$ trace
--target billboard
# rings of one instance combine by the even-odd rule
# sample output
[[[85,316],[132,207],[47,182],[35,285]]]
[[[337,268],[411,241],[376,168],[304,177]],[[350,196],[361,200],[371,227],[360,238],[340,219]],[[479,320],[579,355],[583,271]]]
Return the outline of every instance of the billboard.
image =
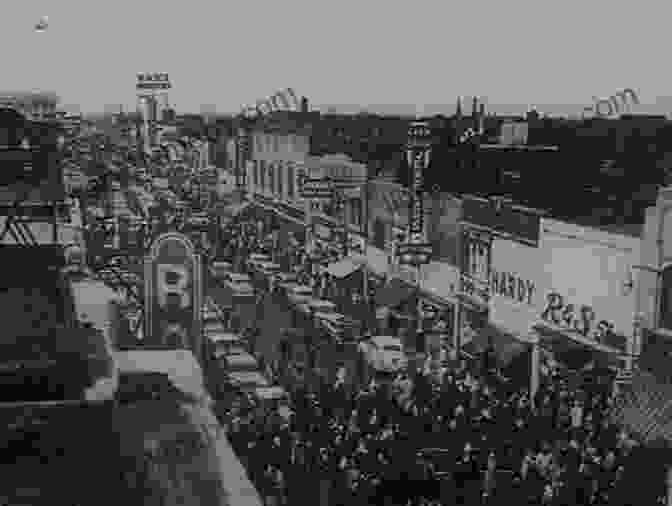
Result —
[[[59,143],[60,129],[55,125],[29,121],[15,109],[0,109],[0,163],[3,168],[3,176],[0,181],[0,205],[6,206],[17,201],[21,201],[35,205],[43,205],[52,202],[61,202],[65,200],[65,188]]]
[[[145,261],[145,305],[147,313],[144,339],[151,346],[157,346],[175,349],[189,349],[200,359],[202,350],[201,325],[202,284],[201,279],[200,256],[196,254],[193,244],[185,235],[174,232],[167,232],[156,238]]]
[[[136,90],[141,91],[147,91],[166,90],[172,88],[169,78],[167,73],[138,73],[137,75]]]

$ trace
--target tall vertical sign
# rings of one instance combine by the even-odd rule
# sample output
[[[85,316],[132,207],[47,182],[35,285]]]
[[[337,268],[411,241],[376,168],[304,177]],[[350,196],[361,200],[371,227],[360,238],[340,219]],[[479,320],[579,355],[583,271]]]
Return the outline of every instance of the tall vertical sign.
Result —
[[[431,255],[431,245],[426,243],[424,231],[424,214],[422,189],[424,172],[428,168],[431,151],[431,134],[429,123],[425,121],[414,121],[409,124],[407,147],[406,151],[408,167],[411,172],[411,196],[409,204],[409,215],[408,238],[407,243],[398,245],[397,252],[400,264],[414,265],[418,266],[424,264],[429,263]]]
[[[238,129],[237,140],[236,169],[235,176],[236,188],[240,188],[246,185],[245,177],[246,163],[249,158],[250,144],[250,138],[248,130],[242,127]]]
[[[184,235],[174,232],[167,232],[156,238],[145,261],[145,305],[147,313],[145,321],[145,341],[151,345],[179,349],[190,349],[199,360],[202,355],[201,319],[202,289],[200,259],[191,241]]]

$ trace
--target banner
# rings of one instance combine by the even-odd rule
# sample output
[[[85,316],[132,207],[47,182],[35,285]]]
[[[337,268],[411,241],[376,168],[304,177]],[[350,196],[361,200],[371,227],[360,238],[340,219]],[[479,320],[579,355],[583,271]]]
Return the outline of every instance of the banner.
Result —
[[[151,345],[177,349],[190,349],[198,359],[202,356],[201,319],[202,290],[200,260],[191,241],[183,235],[175,232],[168,232],[160,236],[155,240],[145,261],[145,305],[147,313],[145,339]]]

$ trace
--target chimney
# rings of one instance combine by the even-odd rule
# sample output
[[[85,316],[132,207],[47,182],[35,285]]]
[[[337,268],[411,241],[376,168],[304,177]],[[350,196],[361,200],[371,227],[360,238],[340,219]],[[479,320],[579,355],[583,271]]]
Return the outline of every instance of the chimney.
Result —
[[[300,111],[304,113],[310,112],[309,111],[309,103],[307,97],[303,96],[301,99],[301,107]]]
[[[479,133],[483,134],[484,130],[484,125],[486,114],[485,108],[485,104],[481,102],[480,106],[479,119]]]
[[[478,123],[478,97],[474,95],[472,102],[472,121],[473,127],[475,131],[478,131],[479,126]]]
[[[455,115],[456,119],[461,119],[462,113],[462,97],[459,97],[458,95],[456,109]]]

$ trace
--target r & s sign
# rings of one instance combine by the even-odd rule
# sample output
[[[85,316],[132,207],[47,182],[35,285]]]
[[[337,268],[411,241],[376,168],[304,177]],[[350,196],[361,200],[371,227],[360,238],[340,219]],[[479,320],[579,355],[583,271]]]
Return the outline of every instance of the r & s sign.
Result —
[[[558,292],[549,292],[546,297],[545,305],[540,316],[543,321],[567,331],[574,332],[600,343],[620,348],[625,346],[623,339],[618,336],[613,323],[598,316],[590,305],[573,303]]]
[[[191,241],[182,234],[170,232],[161,235],[156,239],[145,261],[146,323],[145,340],[152,345],[178,349],[190,349],[196,357],[200,358],[202,346],[201,339],[201,305],[202,291],[200,260]]]

